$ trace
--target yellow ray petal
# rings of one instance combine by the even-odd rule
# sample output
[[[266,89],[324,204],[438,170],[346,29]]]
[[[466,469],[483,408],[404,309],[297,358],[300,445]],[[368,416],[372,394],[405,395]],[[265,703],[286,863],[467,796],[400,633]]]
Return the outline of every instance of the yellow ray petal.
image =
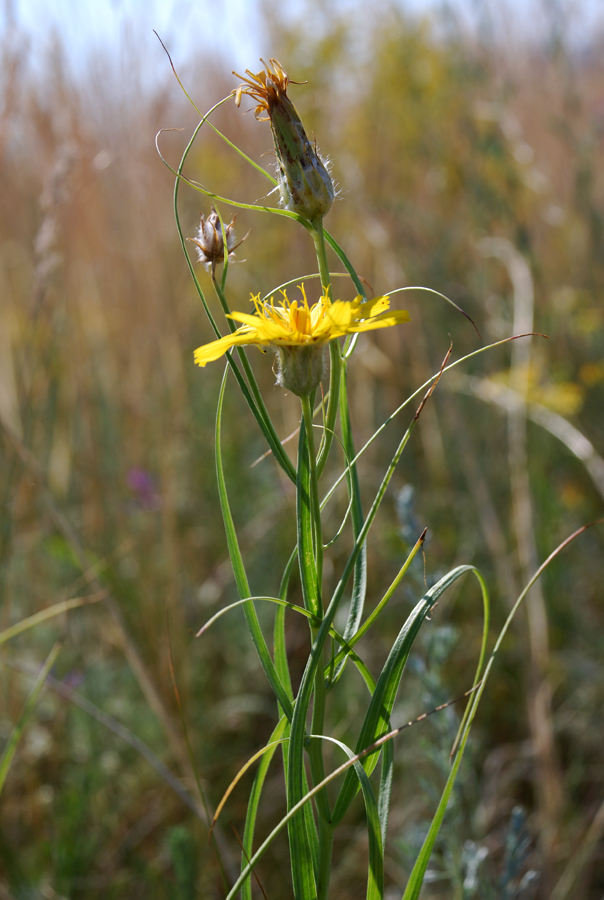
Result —
[[[208,363],[220,358],[223,355],[232,347],[238,345],[266,343],[259,339],[255,332],[247,330],[239,330],[222,338],[197,348],[194,352],[195,363],[202,367]]]
[[[407,311],[393,311],[386,314],[353,324],[348,329],[348,333],[362,332],[387,327],[408,322],[412,319]]]
[[[390,306],[389,295],[385,295],[383,296],[374,298],[360,305],[359,318],[364,319],[380,314],[388,310]],[[361,298],[357,298],[358,301]]]

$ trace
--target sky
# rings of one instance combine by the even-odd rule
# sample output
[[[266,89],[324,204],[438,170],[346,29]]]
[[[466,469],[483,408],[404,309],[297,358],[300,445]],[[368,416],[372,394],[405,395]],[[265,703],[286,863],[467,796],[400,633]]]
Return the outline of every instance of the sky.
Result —
[[[69,63],[77,71],[92,49],[118,47],[125,36],[136,45],[137,49],[149,54],[151,71],[155,60],[164,62],[153,29],[157,31],[169,48],[177,65],[206,49],[220,49],[236,69],[255,68],[259,57],[270,55],[257,10],[260,0],[0,0],[0,33],[6,30],[11,15],[30,37],[30,53],[33,61],[41,57],[50,46],[53,30],[59,31],[69,54]],[[604,28],[604,0],[397,0],[403,8],[421,16],[450,6],[469,27],[479,21],[485,10],[494,12],[504,28],[523,29],[529,34],[545,27],[544,9],[558,9],[565,14],[565,33],[578,47],[587,44],[599,25]],[[353,21],[357,23],[359,7],[371,14],[371,0],[330,0],[334,7],[357,10]],[[294,17],[304,6],[304,0],[281,0],[281,7]],[[359,19],[358,28],[361,34],[363,26]]]

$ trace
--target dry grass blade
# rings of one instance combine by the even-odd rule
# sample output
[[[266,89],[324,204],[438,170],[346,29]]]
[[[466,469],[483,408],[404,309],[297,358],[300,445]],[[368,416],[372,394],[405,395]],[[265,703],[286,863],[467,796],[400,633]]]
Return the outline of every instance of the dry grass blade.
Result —
[[[38,624],[72,609],[96,603],[107,597],[107,590],[101,590],[91,595],[75,598],[57,603],[36,613],[5,629],[0,634],[0,645],[18,635]]]

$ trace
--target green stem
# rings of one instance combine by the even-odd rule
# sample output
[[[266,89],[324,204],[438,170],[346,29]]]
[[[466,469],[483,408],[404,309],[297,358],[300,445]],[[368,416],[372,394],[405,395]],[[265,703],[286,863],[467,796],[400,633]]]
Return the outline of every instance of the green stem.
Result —
[[[328,823],[324,823],[320,817],[319,822],[319,866],[317,884],[317,900],[328,900],[328,895],[332,864],[332,854],[333,848],[334,828]],[[321,797],[324,793],[322,790],[317,796],[317,798]]]
[[[323,612],[321,596],[321,590],[323,563],[323,545],[319,494],[314,442],[313,419],[313,402],[309,394],[301,398],[310,468],[310,501],[313,530],[318,592],[318,610],[321,617]],[[333,841],[333,828],[331,824],[331,811],[326,789],[317,794],[316,802],[318,815],[319,867],[317,883],[317,900],[326,900],[329,887]],[[318,667],[315,676],[311,731],[312,735],[322,735],[324,730],[325,706],[326,693],[322,667]],[[325,777],[323,741],[315,739],[310,741],[308,749],[313,785],[323,781]],[[318,627],[311,627],[313,643],[318,633]]]
[[[329,397],[325,421],[325,427],[317,459],[317,472],[320,477],[328,457],[333,439],[338,409],[339,391],[341,364],[341,351],[339,342],[334,339],[329,343],[330,355],[330,374]],[[325,239],[322,221],[318,221],[310,231],[314,242],[323,292],[324,296],[329,296],[331,286],[329,268],[327,258]]]
[[[305,425],[307,445],[309,457],[310,471],[310,502],[313,527],[313,535],[314,551],[316,563],[317,581],[319,593],[318,602],[318,614],[322,616],[321,590],[323,563],[323,545],[319,495],[318,490],[318,482],[317,465],[314,447],[313,410],[310,395],[301,396],[301,402]]]

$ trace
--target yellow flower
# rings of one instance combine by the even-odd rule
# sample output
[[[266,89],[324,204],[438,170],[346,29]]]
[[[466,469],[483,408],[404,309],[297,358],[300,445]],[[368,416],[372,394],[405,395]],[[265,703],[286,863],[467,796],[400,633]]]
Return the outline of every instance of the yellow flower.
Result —
[[[386,327],[409,321],[410,317],[407,311],[389,311],[389,296],[378,297],[364,303],[359,295],[352,301],[330,301],[327,296],[322,296],[316,304],[309,306],[303,284],[300,286],[303,302],[288,300],[286,292],[282,291],[281,305],[275,305],[274,298],[263,303],[258,296],[253,298],[256,314],[233,312],[230,318],[243,324],[235,332],[201,347],[195,351],[195,362],[202,367],[219,358],[232,347],[242,345],[272,346],[283,352],[296,348],[300,350],[313,348],[321,352],[324,346],[333,339],[350,334]],[[295,384],[282,382],[286,387],[296,393],[308,393],[309,389],[297,390]],[[314,366],[315,373],[312,377],[316,387],[321,376],[321,370]],[[307,389],[307,384],[298,380],[296,384]],[[309,362],[308,355],[304,354],[305,362]]]

